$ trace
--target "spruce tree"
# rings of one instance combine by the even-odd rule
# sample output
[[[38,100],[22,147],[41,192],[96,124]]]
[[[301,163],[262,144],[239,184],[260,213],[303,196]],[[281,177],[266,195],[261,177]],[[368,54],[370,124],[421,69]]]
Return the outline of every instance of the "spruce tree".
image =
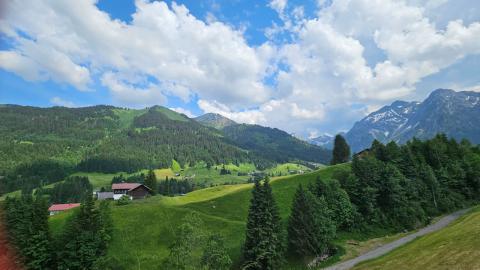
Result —
[[[331,161],[331,165],[348,162],[350,158],[350,148],[343,136],[342,137],[339,133],[335,138],[334,143],[333,156]]]
[[[263,216],[264,220],[264,224],[262,224],[264,232],[265,253],[261,261],[263,266],[262,269],[278,269],[278,267],[281,263],[284,250],[283,245],[283,237],[281,223],[281,219],[279,213],[278,207],[273,197],[272,189],[271,188],[268,177],[266,177],[264,181],[263,188],[263,201],[265,205],[265,211]]]
[[[93,269],[98,260],[106,253],[107,242],[111,237],[107,234],[112,230],[106,227],[109,222],[95,206],[91,195],[87,195],[78,212],[68,220],[60,240],[60,244],[61,248],[58,252],[58,269]]]
[[[275,203],[268,178],[267,177],[262,185],[257,179],[252,192],[252,197],[247,221],[246,238],[243,249],[244,269],[277,269],[282,262],[283,246],[283,236],[281,230],[281,221],[276,203]]]
[[[157,193],[157,189],[158,189],[156,176],[153,170],[149,170],[149,171],[145,179],[145,185],[148,187],[152,190],[152,195],[154,195]]]
[[[261,201],[262,199],[262,189],[261,184],[259,180],[255,180],[253,189],[252,190],[252,196],[250,201],[250,205],[247,220],[246,231],[246,235],[244,244],[243,249],[243,260],[245,261],[245,265],[250,265],[253,267],[259,254],[258,253],[257,242],[260,238],[261,234],[261,216],[263,212]]]
[[[324,197],[317,198],[308,190],[304,190],[300,184],[296,192],[292,205],[292,211],[289,219],[288,228],[288,249],[290,254],[295,254],[301,256],[315,256],[325,254],[328,250],[335,235],[335,222],[330,218],[331,214]]]

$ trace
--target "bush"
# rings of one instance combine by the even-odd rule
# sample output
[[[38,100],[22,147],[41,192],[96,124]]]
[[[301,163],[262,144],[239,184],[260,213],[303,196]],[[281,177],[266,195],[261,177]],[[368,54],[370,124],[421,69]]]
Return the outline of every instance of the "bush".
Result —
[[[125,195],[124,195],[118,200],[116,201],[117,205],[126,205],[130,204],[130,200],[131,201],[129,196]]]

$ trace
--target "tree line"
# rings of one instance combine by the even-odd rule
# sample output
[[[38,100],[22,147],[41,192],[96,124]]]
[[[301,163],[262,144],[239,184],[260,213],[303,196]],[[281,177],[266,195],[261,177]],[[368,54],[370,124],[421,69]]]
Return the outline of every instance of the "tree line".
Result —
[[[48,188],[40,187],[35,191],[35,195],[40,196],[45,196],[51,204],[66,203],[76,203],[84,201],[93,191],[93,188],[90,182],[88,177],[82,176],[70,176],[62,182],[55,184],[52,188]]]
[[[418,228],[427,224],[436,216],[477,203],[480,199],[480,149],[463,139],[460,143],[441,134],[430,140],[422,141],[414,139],[402,146],[392,142],[385,145],[375,140],[370,148],[358,155],[354,155],[351,166],[351,170],[341,169],[334,171],[332,178],[324,180],[317,178],[316,182],[305,187],[299,185],[293,199],[290,215],[286,223],[282,223],[268,180],[255,181],[247,221],[245,241],[242,250],[242,269],[276,269],[284,263],[284,258],[295,260],[314,259],[318,262],[324,260],[335,253],[337,249],[333,243],[338,231],[350,231],[367,232],[381,227],[390,231],[400,231]],[[345,153],[349,153],[349,149],[342,149],[337,156],[343,163],[349,159]],[[343,148],[347,144],[342,142],[338,144]]]
[[[86,196],[85,200],[79,208],[74,210],[73,214],[68,218],[60,234],[53,236],[48,225],[48,201],[44,197],[27,195],[23,194],[21,198],[7,198],[4,207],[6,225],[11,241],[16,248],[26,269],[36,269],[40,270],[51,269],[79,269],[104,269],[105,263],[105,256],[112,233],[112,224],[108,202],[103,202],[96,208],[91,196]]]

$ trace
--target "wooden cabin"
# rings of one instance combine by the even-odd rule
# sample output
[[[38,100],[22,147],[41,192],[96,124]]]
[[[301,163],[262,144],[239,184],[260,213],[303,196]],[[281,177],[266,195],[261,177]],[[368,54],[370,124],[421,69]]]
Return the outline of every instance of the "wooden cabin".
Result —
[[[152,191],[150,188],[142,184],[136,183],[117,183],[112,185],[113,197],[114,201],[119,199],[123,196],[128,196],[131,200],[134,199],[142,199],[150,195]]]

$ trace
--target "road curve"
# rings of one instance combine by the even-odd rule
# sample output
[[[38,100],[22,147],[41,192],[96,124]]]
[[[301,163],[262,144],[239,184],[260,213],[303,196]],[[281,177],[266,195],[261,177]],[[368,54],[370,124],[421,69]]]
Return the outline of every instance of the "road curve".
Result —
[[[368,252],[357,257],[337,264],[323,269],[325,270],[344,270],[349,269],[353,267],[357,264],[361,262],[379,257],[409,242],[420,236],[439,230],[445,227],[458,218],[464,214],[471,209],[463,209],[448,215],[442,218],[435,223],[430,225],[423,228],[417,232],[411,234],[389,243],[376,248]]]

